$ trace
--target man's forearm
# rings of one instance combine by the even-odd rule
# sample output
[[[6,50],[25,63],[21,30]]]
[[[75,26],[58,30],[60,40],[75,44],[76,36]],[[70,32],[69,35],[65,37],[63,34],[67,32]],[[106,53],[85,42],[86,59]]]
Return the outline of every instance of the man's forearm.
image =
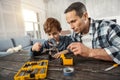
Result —
[[[90,51],[89,57],[96,58],[96,59],[100,59],[104,60],[113,61],[112,59],[107,53],[104,49],[90,49],[89,53]]]

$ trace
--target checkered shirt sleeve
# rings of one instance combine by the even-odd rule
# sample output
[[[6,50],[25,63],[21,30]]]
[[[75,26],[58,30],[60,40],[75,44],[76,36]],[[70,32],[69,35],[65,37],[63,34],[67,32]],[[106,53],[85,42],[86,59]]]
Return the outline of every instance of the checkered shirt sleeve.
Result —
[[[105,50],[108,54],[109,55],[110,55],[115,62],[119,64],[120,64],[120,26],[117,24],[111,21],[107,21],[103,20],[103,21],[99,23],[95,22],[96,23],[93,25],[98,24],[98,26],[96,26],[96,29],[92,29],[92,30],[96,30],[94,33],[94,37],[93,46],[96,48],[104,48]]]

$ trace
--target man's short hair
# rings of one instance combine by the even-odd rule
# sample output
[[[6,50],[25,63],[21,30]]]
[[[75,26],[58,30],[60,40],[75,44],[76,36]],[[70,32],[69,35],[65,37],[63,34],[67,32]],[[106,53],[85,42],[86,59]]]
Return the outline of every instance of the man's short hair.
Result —
[[[83,3],[79,2],[74,2],[76,3],[73,3],[66,9],[64,13],[67,13],[71,11],[75,10],[76,14],[80,17],[82,17],[83,13],[87,11],[85,5]]]

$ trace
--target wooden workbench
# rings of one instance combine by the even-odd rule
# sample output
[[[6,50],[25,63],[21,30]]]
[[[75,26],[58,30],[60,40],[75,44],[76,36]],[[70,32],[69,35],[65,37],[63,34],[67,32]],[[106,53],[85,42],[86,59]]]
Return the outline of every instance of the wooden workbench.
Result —
[[[72,55],[74,59],[75,63],[75,65],[70,67],[73,67],[75,71],[74,70],[74,75],[70,76],[65,76],[63,75],[63,71],[61,70],[56,70],[54,69],[59,69],[63,68],[62,69],[66,67],[66,66],[61,65],[59,59],[49,61],[49,65],[47,77],[45,80],[120,80],[120,67],[118,67],[106,72],[103,70],[113,65],[115,63],[111,62],[104,61],[93,59],[85,58],[78,56],[74,56]],[[20,51],[20,52],[9,55],[1,58],[0,56],[0,80],[14,80],[14,76],[17,72],[22,66],[25,62],[32,60],[36,60],[47,59],[47,55],[42,55],[37,59],[30,59],[29,54],[28,56],[28,52],[24,51]]]

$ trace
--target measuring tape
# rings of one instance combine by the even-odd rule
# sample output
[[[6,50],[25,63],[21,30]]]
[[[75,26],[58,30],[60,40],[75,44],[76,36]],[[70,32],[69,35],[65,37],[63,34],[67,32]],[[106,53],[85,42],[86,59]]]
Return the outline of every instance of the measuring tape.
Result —
[[[64,75],[65,76],[72,76],[74,72],[74,68],[70,67],[67,67],[63,69]]]

